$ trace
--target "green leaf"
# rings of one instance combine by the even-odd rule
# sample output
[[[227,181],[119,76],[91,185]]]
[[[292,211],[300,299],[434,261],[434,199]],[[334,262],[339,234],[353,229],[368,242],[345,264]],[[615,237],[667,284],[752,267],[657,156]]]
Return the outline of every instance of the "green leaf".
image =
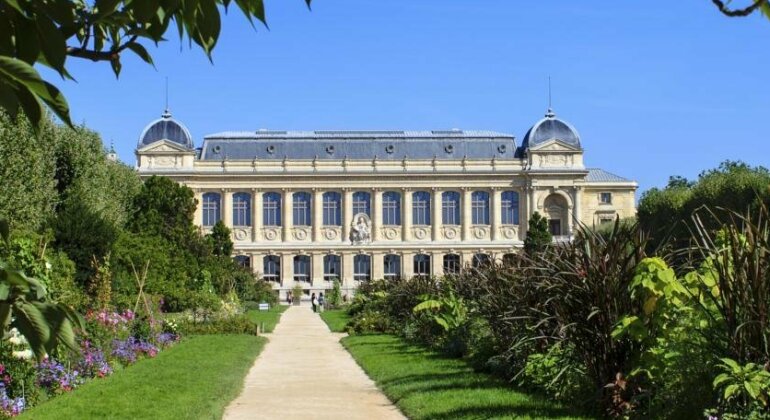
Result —
[[[416,313],[423,311],[430,310],[436,310],[441,308],[442,306],[441,302],[437,300],[427,300],[417,305],[413,308],[413,312]]]
[[[64,38],[59,30],[50,19],[40,15],[36,20],[37,31],[43,55],[47,64],[58,72],[63,77],[65,73],[64,66],[66,58],[66,43]]]
[[[15,319],[12,323],[27,340],[38,359],[41,359],[46,353],[46,344],[50,341],[51,332],[44,316],[37,307],[25,302],[17,302],[13,307],[13,314]]]
[[[134,42],[127,45],[127,49],[128,48],[140,57],[145,62],[154,66],[154,63],[152,58],[144,47],[140,44]]]
[[[735,361],[729,358],[721,358],[720,360],[722,361],[725,366],[726,367],[730,370],[735,373],[740,373],[742,370],[740,365]]]
[[[761,392],[761,386],[758,384],[752,381],[744,381],[744,387],[751,397],[753,399],[757,399]]]
[[[10,239],[10,230],[8,221],[4,219],[0,219],[0,237],[4,242],[8,243]]]
[[[731,380],[732,378],[731,376],[725,373],[722,373],[715,378],[713,382],[713,387],[716,388],[720,385],[726,382]]]
[[[734,384],[727,386],[724,392],[723,397],[725,400],[729,400],[740,388],[741,387],[737,384]]]
[[[44,102],[60,119],[71,127],[73,127],[69,115],[69,109],[66,100],[59,90],[54,86],[47,82],[43,81],[37,71],[30,65],[20,60],[5,56],[0,56],[0,77],[13,82],[18,86],[17,96],[25,111],[32,106],[28,99],[23,98],[25,92],[35,96]],[[41,119],[35,120],[30,119],[38,126]],[[38,104],[38,113],[42,115],[42,110]]]

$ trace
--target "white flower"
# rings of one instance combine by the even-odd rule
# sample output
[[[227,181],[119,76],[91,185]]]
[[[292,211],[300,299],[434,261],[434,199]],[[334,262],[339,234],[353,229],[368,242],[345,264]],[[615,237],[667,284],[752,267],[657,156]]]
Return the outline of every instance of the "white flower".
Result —
[[[13,351],[12,356],[15,358],[22,360],[28,360],[32,358],[33,354],[32,350],[28,349],[27,350],[19,351]]]
[[[12,336],[9,338],[9,342],[13,345],[20,345],[22,344],[22,340],[21,337],[17,336]]]
[[[51,270],[52,266],[50,262],[46,261],[45,266],[47,270]]]

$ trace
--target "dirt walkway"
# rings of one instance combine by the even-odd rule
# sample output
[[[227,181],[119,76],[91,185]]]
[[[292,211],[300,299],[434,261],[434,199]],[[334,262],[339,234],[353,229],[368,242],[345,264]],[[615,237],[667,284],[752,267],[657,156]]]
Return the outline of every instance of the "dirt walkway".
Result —
[[[338,341],[342,335],[331,333],[319,316],[308,307],[290,307],[283,315],[273,333],[269,335],[269,341],[246,377],[243,392],[226,408],[224,419],[404,419],[402,415],[376,387]]]

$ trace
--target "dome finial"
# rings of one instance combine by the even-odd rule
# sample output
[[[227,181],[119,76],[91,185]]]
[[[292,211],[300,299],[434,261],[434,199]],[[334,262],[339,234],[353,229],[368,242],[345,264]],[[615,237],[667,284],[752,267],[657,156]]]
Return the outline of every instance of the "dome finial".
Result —
[[[165,109],[161,116],[162,118],[166,119],[171,118],[171,114],[169,109],[168,90],[168,76],[166,76],[165,81]]]
[[[552,105],[552,92],[551,81],[551,77],[549,74],[548,79],[548,107],[547,111],[545,115],[546,118],[551,118],[555,117],[555,113],[553,112]]]

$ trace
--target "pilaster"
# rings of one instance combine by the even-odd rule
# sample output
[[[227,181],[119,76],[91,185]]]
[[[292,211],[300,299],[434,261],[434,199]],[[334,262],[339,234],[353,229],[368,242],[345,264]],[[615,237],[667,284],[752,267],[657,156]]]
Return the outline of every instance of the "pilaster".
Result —
[[[413,277],[414,265],[414,258],[415,252],[406,251],[401,254],[401,274],[403,279],[408,279]]]
[[[252,272],[258,279],[258,281],[262,280],[262,275],[264,268],[264,255],[260,253],[252,252],[250,255]]]
[[[493,187],[490,194],[491,218],[491,238],[494,242],[500,240],[500,226],[502,217],[501,196],[502,193],[500,188]]]
[[[384,257],[385,253],[379,252],[373,252],[371,255],[372,280],[380,280],[384,278]]]
[[[311,222],[312,228],[313,241],[318,242],[322,241],[321,235],[323,223],[323,191],[319,188],[315,188],[312,190],[313,194],[312,208],[311,210],[312,218]]]
[[[324,282],[324,270],[323,261],[326,254],[319,252],[314,252],[311,256],[311,282],[314,287],[318,287],[323,286]]]
[[[202,214],[202,202],[203,202],[202,198],[203,192],[197,188],[194,192],[196,202],[196,206],[194,214],[194,224],[199,227],[203,225]]]
[[[377,188],[372,188],[372,204],[371,208],[372,214],[372,238],[373,242],[381,241],[382,213],[382,193],[381,189]],[[382,268],[382,261],[379,262]]]
[[[407,241],[411,240],[412,216],[412,190],[407,188],[402,188],[402,233],[402,241]]]
[[[232,220],[232,195],[231,190],[227,188],[223,188],[221,191],[222,204],[221,209],[221,219],[228,228],[232,228],[233,225]]]
[[[353,267],[354,254],[349,252],[342,253],[341,262],[342,266],[341,281],[341,285],[346,288],[354,286],[354,265]]]
[[[349,188],[345,188],[343,191],[343,205],[342,232],[342,242],[346,243],[350,240],[351,228],[351,224],[354,216],[353,214],[353,191]],[[352,265],[352,259],[351,262]]]
[[[431,209],[432,214],[431,217],[432,226],[431,230],[432,234],[432,240],[435,242],[440,241],[441,238],[440,233],[442,225],[442,190],[438,188],[434,187],[432,190]]]
[[[471,206],[472,194],[472,189],[467,187],[462,189],[462,210],[461,214],[462,224],[462,240],[467,241],[471,240],[472,212]]]
[[[255,242],[259,241],[261,229],[263,225],[263,213],[262,209],[263,205],[262,194],[259,189],[254,188],[251,190],[252,196],[252,241]]]
[[[293,253],[289,252],[281,254],[281,285],[286,288],[290,288],[294,286],[293,275],[294,277]]]
[[[292,196],[293,190],[286,188],[283,189],[282,208],[282,223],[283,227],[282,231],[283,235],[283,241],[288,243],[291,239],[291,233],[293,225],[293,198]],[[292,267],[293,270],[293,264]]]
[[[436,278],[440,278],[444,276],[443,265],[443,257],[444,253],[439,251],[433,251],[431,254],[431,275]]]

